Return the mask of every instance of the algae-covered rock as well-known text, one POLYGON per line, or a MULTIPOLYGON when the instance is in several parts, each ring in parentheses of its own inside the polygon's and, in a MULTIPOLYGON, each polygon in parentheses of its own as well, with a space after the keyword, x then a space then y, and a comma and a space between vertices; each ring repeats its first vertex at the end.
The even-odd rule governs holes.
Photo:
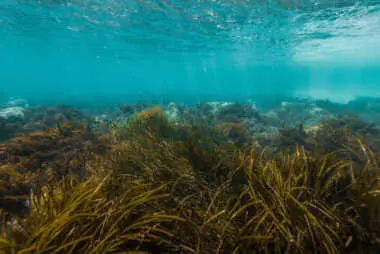
POLYGON ((0 141, 3 141, 14 136, 17 132, 20 132, 23 128, 25 117, 24 113, 24 109, 20 107, 13 107, 11 108, 7 108, 0 110, 0 141))
POLYGON ((132 106, 128 104, 123 104, 119 105, 120 112, 123 114, 130 115, 136 112, 134 111, 136 110, 135 107, 132 106))
POLYGON ((214 102, 209 102, 201 103, 196 110, 201 118, 202 118, 208 121, 212 121, 216 119, 216 117, 222 109, 228 106, 234 104, 231 102, 216 101, 214 102))
POLYGON ((310 126, 315 126, 320 122, 324 120, 334 118, 335 114, 330 112, 324 108, 318 106, 315 101, 307 100, 297 100, 295 101, 283 101, 279 107, 275 108, 263 113, 263 116, 267 117, 271 122, 276 124, 282 128, 297 128, 298 125, 301 124, 307 128, 310 126))
POLYGON ((178 123, 180 120, 180 111, 176 104, 172 102, 171 102, 164 111, 164 114, 167 120, 170 122, 178 123))
POLYGON ((0 148, 0 182, 4 181, 0 189, 0 207, 11 207, 17 204, 17 207, 26 200, 30 193, 31 189, 36 190, 41 186, 51 181, 58 181, 65 176, 73 173, 80 176, 84 175, 86 171, 86 161, 90 155, 103 154, 106 150, 106 145, 101 141, 100 137, 91 132, 82 124, 77 124, 65 123, 53 129, 49 129, 44 131, 38 131, 28 134, 20 135, 5 142, 0 148))
POLYGON ((12 98, 7 102, 7 106, 10 107, 24 107, 22 108, 28 107, 28 101, 24 99, 20 98, 12 98))
POLYGON ((237 104, 232 104, 224 107, 219 111, 217 115, 217 119, 220 121, 227 122, 240 122, 249 119, 260 119, 261 117, 258 111, 253 109, 251 105, 245 104, 239 104, 235 103, 237 104))
POLYGON ((225 108, 234 104, 235 103, 230 102, 226 102, 220 101, 222 102, 215 101, 217 102, 208 102, 204 104, 204 109, 210 113, 214 115, 218 114, 221 110, 225 108))
POLYGON ((24 112, 24 108, 20 107, 11 107, 7 108, 0 110, 0 118, 6 119, 15 118, 21 118, 21 119, 25 117, 24 112))

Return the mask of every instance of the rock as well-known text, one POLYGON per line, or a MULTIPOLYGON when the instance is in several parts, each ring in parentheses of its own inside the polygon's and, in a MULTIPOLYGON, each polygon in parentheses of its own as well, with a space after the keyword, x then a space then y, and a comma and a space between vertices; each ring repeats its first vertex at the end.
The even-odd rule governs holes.
POLYGON ((218 121, 227 122, 240 122, 246 120, 253 119, 257 119, 255 120, 261 119, 261 117, 257 110, 254 110, 251 105, 247 104, 232 103, 227 105, 223 105, 223 107, 219 109, 216 115, 216 117, 218 121))
POLYGON ((308 108, 308 104, 310 103, 306 102, 306 103, 302 101, 298 102, 291 102, 285 101, 281 103, 281 107, 280 107, 279 111, 296 111, 301 112, 308 108))
POLYGON ((306 118, 304 122, 304 126, 305 128, 309 128, 310 126, 310 130, 313 131, 315 130, 320 122, 326 119, 329 119, 334 117, 325 110, 316 106, 315 104, 312 104, 310 108, 308 110, 306 114, 307 117, 306 118))
POLYGON ((13 118, 19 118, 23 119, 25 117, 24 114, 24 108, 20 107, 11 107, 7 108, 0 110, 0 118, 6 119, 13 118))
POLYGON ((257 106, 256 101, 252 100, 248 100, 249 105, 251 105, 252 110, 258 110, 257 106))
POLYGON ((316 107, 312 107, 309 111, 309 113, 313 115, 318 114, 324 113, 324 110, 321 108, 314 106, 316 107))
POLYGON ((135 108, 133 106, 126 104, 121 104, 123 105, 119 105, 119 108, 122 113, 127 115, 131 115, 135 113, 135 108))
POLYGON ((168 121, 173 122, 179 122, 180 120, 180 112, 176 104, 172 102, 171 102, 164 111, 164 114, 168 120, 168 121))
POLYGON ((271 110, 269 111, 261 114, 264 116, 271 119, 276 119, 274 120, 278 119, 279 115, 278 114, 275 110, 271 110))
POLYGON ((229 106, 235 104, 231 102, 208 102, 204 104, 207 105, 211 114, 215 115, 222 109, 229 106))
POLYGON ((319 123, 315 125, 306 126, 304 131, 309 135, 315 135, 322 127, 323 126, 322 123, 319 123))
POLYGON ((302 124, 306 127, 313 126, 326 119, 331 119, 335 115, 320 107, 314 101, 306 100, 300 100, 298 101, 292 101, 290 102, 286 101, 282 102, 278 108, 271 110, 263 115, 273 120, 277 120, 282 128, 297 128, 298 124, 302 124))
POLYGON ((12 98, 8 101, 7 106, 10 107, 28 107, 28 101, 24 99, 18 98, 12 98))
POLYGON ((100 114, 102 115, 95 116, 94 121, 98 123, 101 122, 101 123, 106 121, 108 117, 106 114, 100 114))

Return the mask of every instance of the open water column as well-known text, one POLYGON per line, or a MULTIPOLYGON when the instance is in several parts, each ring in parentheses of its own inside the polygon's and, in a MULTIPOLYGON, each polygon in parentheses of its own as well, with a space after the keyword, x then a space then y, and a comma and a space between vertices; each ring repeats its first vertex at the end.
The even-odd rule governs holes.
POLYGON ((178 1, 172 0, 158 1, 108 0, 3 0, 0 4, 0 85, 3 96, 18 96, 37 99, 62 100, 125 96, 132 98, 138 96, 153 97, 162 96, 163 87, 172 101, 184 96, 193 97, 235 98, 261 94, 294 94, 345 101, 359 95, 377 95, 380 76, 378 70, 380 55, 378 48, 380 40, 380 16, 378 0, 355 1, 351 0, 216 0, 178 1))
POLYGON ((104 254, 167 254, 326 253, 379 254, 380 248, 380 0, 0 0, 0 254, 104 254))

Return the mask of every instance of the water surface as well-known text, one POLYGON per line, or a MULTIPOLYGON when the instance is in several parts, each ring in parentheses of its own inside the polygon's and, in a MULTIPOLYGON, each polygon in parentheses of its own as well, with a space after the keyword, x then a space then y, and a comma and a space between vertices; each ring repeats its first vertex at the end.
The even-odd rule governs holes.
POLYGON ((159 0, 4 0, 0 4, 0 89, 4 97, 17 96, 40 100, 78 100, 123 98, 134 99, 160 98, 165 94, 171 100, 232 99, 264 94, 268 95, 293 94, 346 101, 358 95, 377 95, 380 82, 380 49, 380 1, 344 1, 280 0, 276 1, 252 0, 203 0, 193 1, 159 0))

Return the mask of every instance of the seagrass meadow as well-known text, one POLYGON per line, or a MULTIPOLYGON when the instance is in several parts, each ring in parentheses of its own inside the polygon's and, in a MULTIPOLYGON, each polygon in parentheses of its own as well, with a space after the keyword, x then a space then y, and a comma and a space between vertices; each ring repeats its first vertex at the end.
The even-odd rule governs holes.
POLYGON ((236 123, 211 125, 198 118, 173 124, 160 107, 151 107, 133 114, 127 122, 100 125, 90 128, 80 122, 67 122, 54 127, 22 134, 5 141, 1 149, 1 191, 0 200, 2 221, 0 244, 1 253, 378 253, 380 225, 379 145, 377 130, 360 120, 349 118, 337 119, 323 122, 315 133, 306 133, 302 126, 282 131, 276 138, 276 145, 260 146, 257 137, 250 136, 236 123))
POLYGON ((380 248, 380 0, 0 0, 0 254, 252 254, 379 254, 380 248))

